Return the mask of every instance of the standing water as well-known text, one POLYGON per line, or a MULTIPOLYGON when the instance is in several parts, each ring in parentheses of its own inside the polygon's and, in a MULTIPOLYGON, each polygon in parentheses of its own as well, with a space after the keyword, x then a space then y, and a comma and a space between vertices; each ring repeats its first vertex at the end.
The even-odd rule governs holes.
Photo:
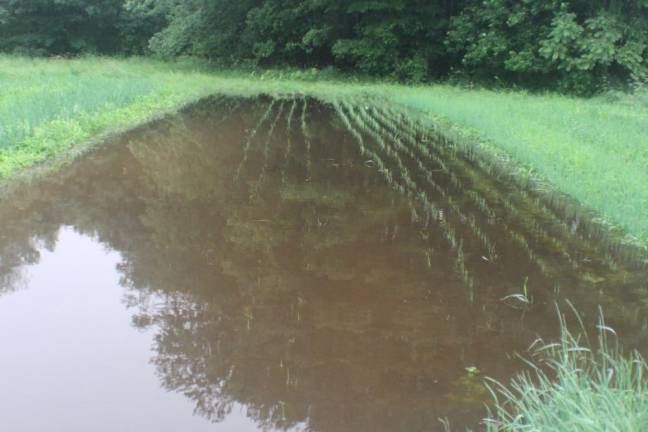
POLYGON ((591 233, 580 216, 567 214, 534 193, 512 186, 476 161, 432 137, 415 122, 386 110, 349 104, 327 105, 310 99, 256 100, 213 98, 182 113, 131 132, 3 198, 0 213, 0 423, 9 432, 76 431, 236 431, 441 431, 438 418, 448 418, 456 430, 477 428, 489 396, 482 379, 486 376, 506 380, 523 367, 512 353, 523 353, 535 337, 556 335, 555 303, 569 298, 589 321, 593 320, 600 304, 626 344, 637 348, 647 344, 648 291, 643 266, 620 257, 591 233))

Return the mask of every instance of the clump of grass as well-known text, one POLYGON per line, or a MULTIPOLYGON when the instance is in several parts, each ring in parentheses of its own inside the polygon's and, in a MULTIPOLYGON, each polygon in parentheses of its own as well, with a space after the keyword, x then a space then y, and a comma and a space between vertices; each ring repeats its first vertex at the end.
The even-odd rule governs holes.
POLYGON ((532 346, 532 358, 525 361, 531 370, 520 374, 507 386, 491 380, 490 388, 496 402, 494 410, 486 423, 488 432, 636 432, 648 430, 648 365, 636 350, 626 357, 620 349, 614 331, 605 324, 601 315, 598 326, 598 340, 594 348, 589 342, 584 332, 575 335, 568 330, 563 316, 560 317, 561 337, 557 343, 546 343, 540 340, 532 346))

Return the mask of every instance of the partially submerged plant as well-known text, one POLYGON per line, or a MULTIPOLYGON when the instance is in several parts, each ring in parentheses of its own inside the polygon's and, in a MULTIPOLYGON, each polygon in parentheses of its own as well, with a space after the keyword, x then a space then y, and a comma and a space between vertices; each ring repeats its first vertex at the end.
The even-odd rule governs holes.
MULTIPOLYGON (((285 184, 287 180, 287 172, 290 162, 290 156, 293 149, 292 136, 293 136, 292 125, 293 120, 297 106, 300 100, 295 97, 292 102, 292 104, 287 117, 287 124, 286 128, 287 134, 287 141, 285 150, 284 155, 284 161, 281 174, 282 184, 285 184)), ((303 99, 303 110, 306 110, 307 99, 303 99)))
POLYGON ((584 331, 576 335, 568 331, 564 316, 560 315, 561 335, 559 342, 549 343, 539 340, 532 345, 532 360, 524 360, 530 369, 520 374, 507 386, 490 379, 489 388, 496 402, 494 410, 486 421, 486 431, 491 432, 518 432, 522 431, 565 432, 636 432, 648 430, 648 365, 636 350, 626 357, 619 348, 614 330, 605 325, 602 313, 598 325, 598 340, 595 347, 590 344, 584 331), (614 337, 614 344, 609 340, 614 337))
POLYGON ((515 309, 523 309, 525 310, 529 308, 533 305, 534 301, 533 297, 529 295, 528 284, 528 277, 526 277, 522 288, 522 292, 505 296, 500 300, 515 309))
POLYGON ((256 189, 260 188, 264 183, 268 168, 268 165, 270 161, 270 145, 273 139, 275 130, 284 112, 285 105, 285 101, 281 100, 280 104, 275 117, 265 135, 265 141, 263 151, 264 158, 264 162, 258 179, 256 183, 256 189))
POLYGON ((252 130, 248 134, 245 143, 241 146, 243 146, 243 157, 236 171, 235 177, 234 177, 237 182, 240 177, 241 173, 247 162, 249 156, 249 152, 255 138, 258 132, 268 119, 271 114, 276 103, 276 99, 273 98, 268 105, 266 110, 252 130))

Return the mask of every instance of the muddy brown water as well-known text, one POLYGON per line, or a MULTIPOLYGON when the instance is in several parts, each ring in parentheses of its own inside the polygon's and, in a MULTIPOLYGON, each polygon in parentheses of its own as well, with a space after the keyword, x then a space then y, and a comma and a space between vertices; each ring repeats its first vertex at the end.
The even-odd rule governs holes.
POLYGON ((506 380, 522 367, 512 353, 523 353, 536 336, 555 337, 557 329, 555 302, 573 301, 589 325, 594 322, 599 304, 627 346, 644 348, 648 345, 646 270, 638 261, 623 259, 587 229, 580 216, 569 216, 534 193, 516 187, 423 131, 415 122, 386 110, 346 105, 336 107, 308 99, 283 100, 211 98, 179 114, 114 139, 70 165, 2 197, 0 217, 0 429, 8 432, 75 431, 441 431, 438 418, 448 418, 456 430, 478 428, 489 396, 482 382, 485 376, 506 380))

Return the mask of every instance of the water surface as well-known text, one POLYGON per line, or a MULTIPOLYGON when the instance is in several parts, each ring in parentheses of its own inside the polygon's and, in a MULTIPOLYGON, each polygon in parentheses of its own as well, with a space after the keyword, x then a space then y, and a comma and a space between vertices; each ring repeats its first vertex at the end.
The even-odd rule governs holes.
POLYGON ((456 428, 477 426, 489 397, 481 381, 484 375, 507 379, 522 366, 510 354, 523 352, 537 335, 556 335, 555 302, 570 299, 591 323, 600 304, 628 346, 646 348, 646 272, 641 265, 623 259, 591 233, 580 216, 569 216, 534 192, 517 188, 420 128, 414 121, 362 105, 326 105, 307 98, 244 100, 212 98, 177 115, 114 139, 60 171, 17 190, 0 205, 0 418, 4 431, 79 431, 431 431, 440 430, 439 417, 448 417, 456 428))

